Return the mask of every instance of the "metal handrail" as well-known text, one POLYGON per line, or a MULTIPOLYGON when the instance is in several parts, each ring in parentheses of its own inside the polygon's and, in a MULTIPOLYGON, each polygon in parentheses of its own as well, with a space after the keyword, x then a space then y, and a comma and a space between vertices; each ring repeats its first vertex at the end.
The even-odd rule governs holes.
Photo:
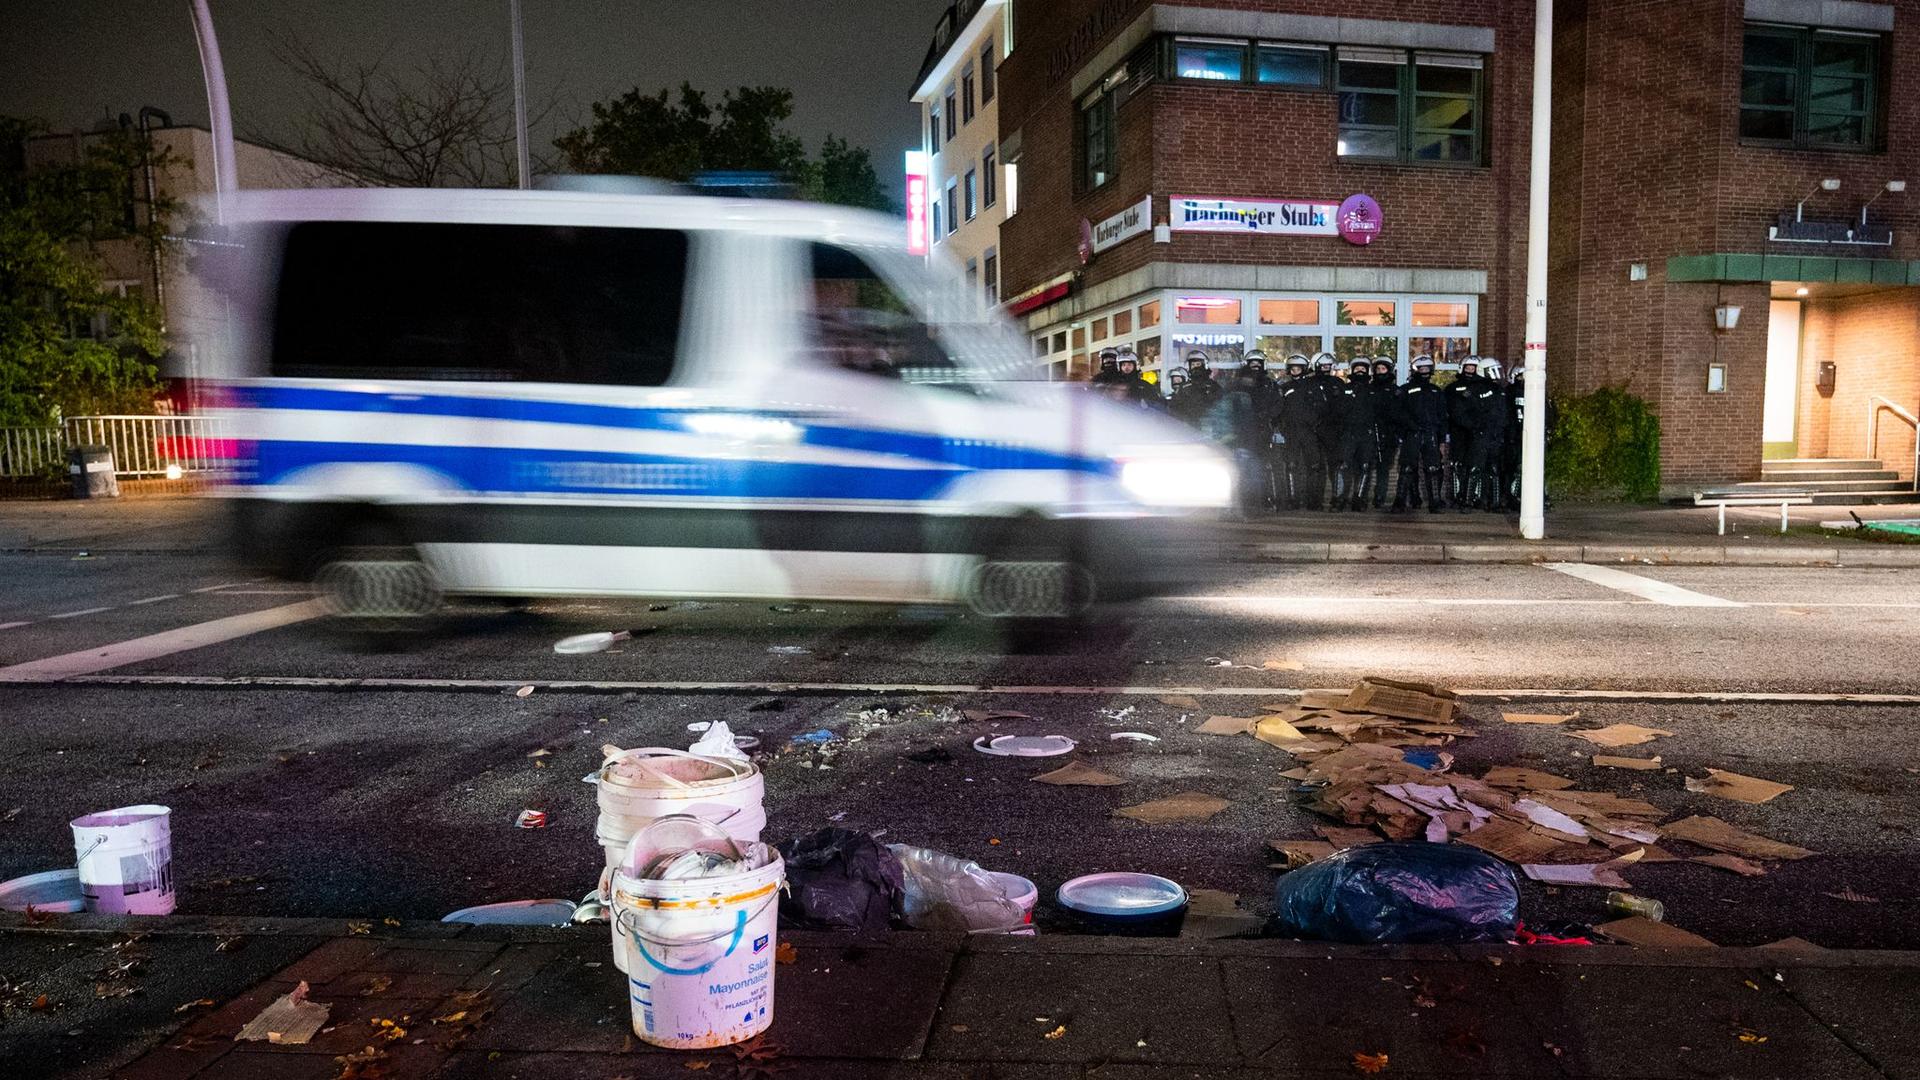
POLYGON ((1881 395, 1870 395, 1868 403, 1869 416, 1867 430, 1869 456, 1877 458, 1877 424, 1879 413, 1884 410, 1891 412, 1915 430, 1914 467, 1913 491, 1920 492, 1920 419, 1900 405, 1881 395))

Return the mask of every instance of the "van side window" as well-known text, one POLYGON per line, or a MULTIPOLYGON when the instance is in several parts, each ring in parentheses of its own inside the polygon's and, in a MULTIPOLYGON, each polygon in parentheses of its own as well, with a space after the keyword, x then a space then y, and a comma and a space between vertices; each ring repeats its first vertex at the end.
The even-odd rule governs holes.
POLYGON ((661 386, 672 374, 677 348, 689 245, 685 234, 676 230, 436 223, 310 222, 294 226, 288 235, 274 333, 272 374, 295 377, 419 380, 480 380, 640 386, 661 386))
POLYGON ((854 252, 827 244, 812 246, 813 308, 809 343, 814 362, 904 382, 967 388, 970 373, 947 353, 934 333, 891 286, 854 252))

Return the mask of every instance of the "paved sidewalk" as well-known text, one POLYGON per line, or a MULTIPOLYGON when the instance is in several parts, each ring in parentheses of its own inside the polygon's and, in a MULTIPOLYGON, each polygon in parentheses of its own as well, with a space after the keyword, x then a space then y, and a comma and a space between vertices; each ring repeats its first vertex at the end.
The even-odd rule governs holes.
POLYGON ((604 926, 546 930, 371 924, 355 935, 341 921, 171 918, 140 921, 141 936, 128 946, 128 921, 62 915, 59 929, 0 920, 0 1060, 8 1077, 410 1078, 713 1077, 1146 1080, 1162 1077, 1354 1077, 1354 1054, 1387 1055, 1386 1076, 1920 1077, 1920 954, 1762 949, 1635 950, 1617 947, 1342 947, 1270 940, 1161 940, 1052 936, 1024 939, 905 933, 866 943, 835 935, 788 933, 797 961, 777 966, 775 1024, 757 1051, 661 1052, 632 1039, 623 978, 612 965, 604 926), (304 1046, 233 1041, 238 1028, 302 979, 332 1009, 327 1026, 304 1046), (102 974, 131 959, 133 975, 102 974))

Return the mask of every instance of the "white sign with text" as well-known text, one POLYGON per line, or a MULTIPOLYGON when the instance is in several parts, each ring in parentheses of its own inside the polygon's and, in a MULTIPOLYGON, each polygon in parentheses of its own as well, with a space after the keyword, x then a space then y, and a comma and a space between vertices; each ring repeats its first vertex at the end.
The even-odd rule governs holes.
POLYGON ((1306 235, 1337 236, 1339 203, 1307 200, 1249 200, 1200 198, 1174 195, 1170 199, 1170 226, 1173 231, 1253 233, 1271 235, 1306 235))

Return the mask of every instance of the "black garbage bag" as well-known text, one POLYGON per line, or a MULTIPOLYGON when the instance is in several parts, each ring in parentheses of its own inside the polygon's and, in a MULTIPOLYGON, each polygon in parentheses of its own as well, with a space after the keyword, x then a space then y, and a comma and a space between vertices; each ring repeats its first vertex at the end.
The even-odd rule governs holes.
POLYGON ((1348 849, 1282 876, 1276 887, 1276 924, 1282 935, 1351 943, 1455 943, 1511 939, 1518 916, 1518 895, 1514 876, 1508 865, 1476 848, 1463 845, 1415 842, 1374 844, 1348 849))
POLYGON ((791 928, 884 932, 903 892, 903 871, 896 855, 865 832, 830 827, 779 845, 789 889, 780 902, 780 923, 791 928))

